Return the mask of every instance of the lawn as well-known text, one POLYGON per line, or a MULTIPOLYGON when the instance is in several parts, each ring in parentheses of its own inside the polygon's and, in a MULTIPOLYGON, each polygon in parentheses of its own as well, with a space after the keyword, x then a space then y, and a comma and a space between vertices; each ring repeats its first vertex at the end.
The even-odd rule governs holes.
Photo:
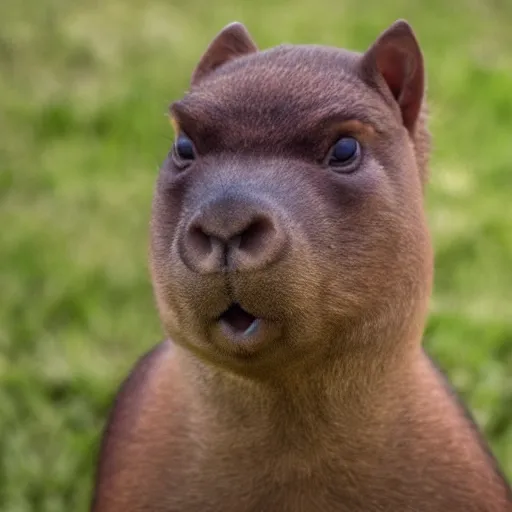
POLYGON ((210 39, 230 20, 244 21, 261 48, 287 42, 320 43, 362 50, 396 18, 408 18, 416 31, 427 61, 434 142, 428 210, 436 251, 436 280, 425 341, 469 404, 507 474, 512 479, 512 45, 512 4, 508 0, 392 1, 367 0, 240 1, 87 0, 1 0, 0 11, 0 268, 0 510, 7 512, 86 512, 99 435, 115 390, 133 362, 161 338, 146 263, 150 203, 157 170, 171 144, 172 133, 166 115, 167 105, 187 88, 191 71, 210 39))

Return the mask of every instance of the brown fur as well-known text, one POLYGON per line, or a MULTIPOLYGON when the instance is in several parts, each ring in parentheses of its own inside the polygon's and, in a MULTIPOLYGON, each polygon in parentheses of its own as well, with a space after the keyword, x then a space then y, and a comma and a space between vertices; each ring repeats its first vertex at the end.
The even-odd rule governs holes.
POLYGON ((185 169, 170 155, 162 168, 155 191, 151 231, 151 270, 158 307, 168 338, 139 362, 119 393, 103 439, 93 512, 306 511, 368 512, 401 511, 503 512, 512 510, 509 489, 473 422, 469 420, 420 346, 432 283, 432 250, 424 213, 423 190, 427 180, 428 144, 422 54, 408 24, 397 21, 363 55, 334 48, 286 45, 259 52, 242 25, 230 24, 213 41, 194 72, 190 91, 170 108, 176 129, 192 139, 198 157, 185 169), (265 323, 249 343, 223 336, 216 319, 235 301, 265 323), (348 174, 334 172, 323 160, 332 145, 342 135, 357 137, 363 147, 359 168, 348 174))

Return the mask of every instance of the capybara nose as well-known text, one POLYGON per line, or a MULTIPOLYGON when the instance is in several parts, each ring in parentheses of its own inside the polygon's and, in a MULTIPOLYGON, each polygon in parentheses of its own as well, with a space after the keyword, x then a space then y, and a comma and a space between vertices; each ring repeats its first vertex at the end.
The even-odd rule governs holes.
POLYGON ((183 261, 191 270, 200 273, 208 273, 233 270, 244 271, 260 269, 273 263, 282 256, 286 243, 287 237, 278 214, 273 212, 270 206, 263 205, 249 198, 227 196, 223 196, 209 203, 196 214, 185 228, 181 241, 180 254, 183 261))

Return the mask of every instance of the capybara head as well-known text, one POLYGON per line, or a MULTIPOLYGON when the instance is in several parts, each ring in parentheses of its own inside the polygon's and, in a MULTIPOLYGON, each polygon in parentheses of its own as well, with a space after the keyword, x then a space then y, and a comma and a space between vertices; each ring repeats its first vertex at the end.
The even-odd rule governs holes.
POLYGON ((405 21, 396 21, 362 54, 336 48, 310 45, 284 45, 260 52, 241 23, 227 25, 210 44, 192 75, 190 91, 169 107, 176 137, 157 179, 151 225, 151 269, 157 303, 166 333, 202 359, 240 372, 250 368, 280 371, 293 361, 348 355, 353 351, 392 352, 420 337, 431 287, 432 257, 423 204, 423 191, 427 177, 429 135, 425 126, 424 73, 423 57, 412 29, 405 21))

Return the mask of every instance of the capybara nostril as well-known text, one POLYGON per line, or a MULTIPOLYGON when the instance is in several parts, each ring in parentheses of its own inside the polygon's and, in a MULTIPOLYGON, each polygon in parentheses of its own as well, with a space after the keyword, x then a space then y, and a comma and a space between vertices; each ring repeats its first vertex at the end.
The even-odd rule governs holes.
POLYGON ((278 216, 272 213, 268 207, 264 208, 250 200, 223 197, 208 205, 195 215, 186 228, 181 243, 180 252, 182 260, 191 269, 200 273, 206 273, 233 270, 241 271, 261 268, 278 259, 285 245, 286 238, 284 230, 278 216))
POLYGON ((267 241, 270 241, 275 234, 275 229, 271 219, 263 216, 253 220, 243 232, 230 240, 230 245, 235 246, 235 242, 240 250, 249 253, 257 252, 260 248, 265 246, 267 241))
POLYGON ((196 253, 198 257, 203 259, 208 257, 214 250, 214 247, 216 244, 215 238, 204 232, 200 224, 196 223, 191 225, 187 234, 188 238, 187 242, 190 246, 190 250, 196 253))

